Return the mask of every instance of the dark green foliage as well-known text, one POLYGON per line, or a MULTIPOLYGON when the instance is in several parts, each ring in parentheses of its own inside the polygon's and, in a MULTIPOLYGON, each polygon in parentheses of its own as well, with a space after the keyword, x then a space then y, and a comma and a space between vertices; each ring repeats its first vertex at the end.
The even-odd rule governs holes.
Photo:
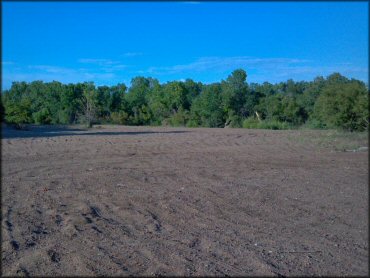
POLYGON ((33 113, 32 115, 33 121, 37 124, 50 124, 52 120, 51 118, 51 114, 48 108, 42 108, 42 109, 38 111, 33 113))
POLYGON ((357 81, 344 83, 344 79, 339 79, 340 83, 331 83, 323 89, 315 104, 314 109, 313 118, 323 125, 324 127, 333 128, 339 127, 340 128, 352 131, 357 130, 362 131, 368 128, 368 121, 369 117, 368 110, 368 92, 363 84, 357 81))
POLYGON ((30 123, 32 122, 31 111, 30 106, 31 108, 31 103, 30 99, 23 97, 25 98, 22 98, 18 101, 10 100, 6 102, 5 111, 6 115, 5 118, 6 122, 13 124, 14 124, 19 127, 23 124, 30 123))
POLYGON ((98 92, 95 87, 95 86, 92 82, 88 82, 83 84, 83 92, 82 97, 79 102, 81 108, 81 113, 79 113, 79 120, 80 122, 85 124, 89 127, 93 127, 91 126, 96 122, 98 115, 100 109, 100 111, 104 109, 102 106, 99 106, 99 96, 98 92))
POLYGON ((80 122, 90 126, 95 123, 110 123, 130 125, 163 125, 197 127, 233 127, 279 129, 293 128, 302 125, 313 128, 339 128, 352 131, 369 129, 369 92, 364 83, 335 73, 326 78, 318 77, 310 82, 295 82, 291 80, 274 84, 266 82, 262 84, 247 83, 247 74, 242 68, 232 72, 225 81, 206 85, 189 79, 184 82, 176 81, 160 84, 156 79, 144 77, 133 78, 129 89, 123 84, 96 87, 92 82, 72 84, 64 84, 55 81, 47 83, 36 81, 30 83, 22 82, 14 82, 9 90, 2 92, 0 111, 2 119, 19 127, 27 123, 46 124, 71 124, 80 122))
POLYGON ((173 115, 168 119, 168 123, 172 126, 178 127, 181 126, 183 127, 187 125, 186 124, 189 118, 189 111, 182 108, 178 108, 180 109, 173 115))
POLYGON ((222 106, 224 111, 228 116, 229 120, 231 120, 231 117, 235 118, 235 116, 243 116, 243 107, 245 103, 246 96, 248 88, 246 81, 247 74, 244 70, 240 69, 233 71, 231 75, 227 79, 227 80, 222 82, 222 106))
POLYGON ((220 84, 212 84, 205 87, 199 96, 195 98, 191 107, 190 116, 190 122, 187 126, 194 127, 200 126, 207 127, 224 127, 226 113, 222 108, 222 89, 220 84))
POLYGON ((127 110, 128 106, 127 104, 127 100, 125 99, 125 95, 127 88, 125 84, 119 84, 115 86, 112 86, 109 90, 110 94, 109 95, 109 111, 112 112, 117 112, 120 110, 127 110))
POLYGON ((0 102, 0 121, 1 123, 4 122, 5 118, 5 112, 4 103, 3 105, 4 101, 4 95, 6 95, 7 90, 5 93, 1 95, 0 102))

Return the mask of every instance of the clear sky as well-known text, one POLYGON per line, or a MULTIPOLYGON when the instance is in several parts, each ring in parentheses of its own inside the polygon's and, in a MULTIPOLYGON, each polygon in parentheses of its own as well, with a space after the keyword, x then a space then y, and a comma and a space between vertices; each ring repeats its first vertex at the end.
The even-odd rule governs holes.
POLYGON ((77 2, 2 2, 2 81, 3 89, 9 88, 12 81, 55 80, 65 83, 74 82, 93 81, 98 85, 112 85, 123 82, 129 85, 132 77, 139 76, 154 77, 164 82, 189 78, 207 83, 224 80, 236 67, 247 70, 248 81, 261 83, 265 81, 273 83, 289 79, 300 80, 310 80, 319 75, 327 76, 334 71, 367 82, 368 72, 368 2, 362 2, 214 2, 77 2))

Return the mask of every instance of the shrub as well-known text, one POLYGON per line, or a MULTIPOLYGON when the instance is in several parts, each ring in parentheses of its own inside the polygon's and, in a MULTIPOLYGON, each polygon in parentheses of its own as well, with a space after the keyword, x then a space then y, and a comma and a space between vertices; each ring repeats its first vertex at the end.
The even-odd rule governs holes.
POLYGON ((189 117, 189 112, 180 108, 175 114, 168 119, 169 124, 172 126, 186 126, 186 122, 188 121, 189 117))
POLYGON ((186 126, 191 128, 194 127, 199 127, 199 125, 197 121, 193 119, 191 119, 187 122, 186 126))
POLYGON ((306 123, 301 127, 305 128, 314 129, 323 129, 325 128, 325 124, 322 124, 324 123, 316 119, 311 119, 311 118, 306 121, 306 123))
POLYGON ((259 121, 259 120, 252 116, 253 117, 249 117, 243 121, 243 125, 242 123, 243 128, 256 129, 258 128, 260 122, 259 121))
POLYGON ((313 118, 319 122, 324 126, 328 128, 339 128, 351 131, 365 131, 368 127, 368 93, 365 87, 361 83, 353 82, 354 83, 342 84, 336 84, 326 87, 318 98, 315 104, 313 114, 313 118))
POLYGON ((9 102, 6 108, 5 113, 6 114, 5 118, 6 122, 13 124, 14 124, 18 127, 21 127, 21 125, 32 122, 31 112, 30 111, 31 103, 30 99, 22 98, 20 102, 9 102))
POLYGON ((240 116, 236 115, 231 115, 228 120, 229 122, 228 126, 232 128, 241 128, 242 126, 242 118, 240 116))
POLYGON ((44 108, 39 111, 33 113, 32 116, 33 119, 36 124, 50 124, 52 120, 51 117, 51 115, 48 109, 46 108, 44 108))
POLYGON ((277 130, 290 129, 291 127, 291 125, 286 122, 283 122, 275 120, 266 120, 260 121, 257 119, 253 117, 249 117, 243 121, 243 128, 258 129, 268 129, 277 130))
POLYGON ((267 129, 278 130, 290 129, 291 127, 287 122, 283 122, 275 120, 264 120, 266 121, 262 121, 259 125, 259 128, 263 129, 267 129))
POLYGON ((111 117, 112 122, 116 124, 120 124, 123 125, 127 124, 128 116, 128 114, 126 112, 122 111, 118 112, 112 112, 110 117, 111 117))

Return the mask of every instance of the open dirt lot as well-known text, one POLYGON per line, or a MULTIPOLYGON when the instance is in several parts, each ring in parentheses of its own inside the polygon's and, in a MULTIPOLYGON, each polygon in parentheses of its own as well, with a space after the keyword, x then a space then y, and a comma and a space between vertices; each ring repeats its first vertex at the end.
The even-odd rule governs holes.
POLYGON ((368 275, 368 151, 345 152, 319 146, 306 138, 318 138, 325 135, 325 131, 277 131, 234 129, 197 129, 105 126, 93 129, 34 127, 27 131, 3 129, 2 152, 2 275, 239 275, 284 275, 368 275))

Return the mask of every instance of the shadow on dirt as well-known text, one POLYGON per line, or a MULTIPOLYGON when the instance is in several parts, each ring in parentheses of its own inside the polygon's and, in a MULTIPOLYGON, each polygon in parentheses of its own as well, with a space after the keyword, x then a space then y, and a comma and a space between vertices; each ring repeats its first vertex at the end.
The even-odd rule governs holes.
POLYGON ((94 135, 100 136, 129 135, 157 134, 170 134, 185 133, 190 131, 134 131, 123 132, 119 131, 105 131, 101 129, 93 129, 73 128, 57 126, 29 126, 24 130, 18 130, 12 127, 2 127, 1 138, 5 139, 26 138, 54 137, 65 136, 72 136, 79 135, 77 136, 94 135))

